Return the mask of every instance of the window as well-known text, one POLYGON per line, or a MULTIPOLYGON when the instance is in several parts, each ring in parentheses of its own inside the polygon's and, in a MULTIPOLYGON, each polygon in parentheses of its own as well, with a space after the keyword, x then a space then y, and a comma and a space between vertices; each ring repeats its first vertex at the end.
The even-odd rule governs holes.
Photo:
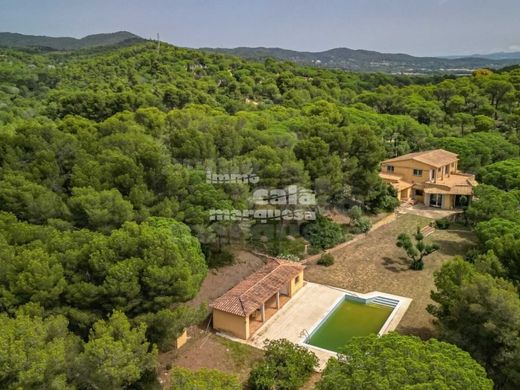
POLYGON ((413 171, 413 175, 416 176, 422 176, 423 172, 423 170, 419 169, 414 169, 413 171))
POLYGON ((386 168, 387 172, 394 172, 394 166, 390 165, 387 165, 386 168))
POLYGON ((423 196, 424 193, 423 190, 417 189, 415 191, 415 196, 423 196))
POLYGON ((295 284, 298 284, 300 281, 300 276, 298 275, 295 279, 295 284))

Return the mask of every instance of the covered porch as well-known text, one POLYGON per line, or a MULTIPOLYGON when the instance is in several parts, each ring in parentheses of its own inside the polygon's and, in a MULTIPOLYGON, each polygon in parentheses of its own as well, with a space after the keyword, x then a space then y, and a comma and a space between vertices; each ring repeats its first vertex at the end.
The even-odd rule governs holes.
POLYGON ((216 300, 210 305, 213 310, 213 327, 218 330, 224 331, 242 339, 248 339, 270 318, 278 312, 303 285, 303 266, 295 262, 273 259, 268 262, 265 266, 241 282, 216 300))
POLYGON ((251 335, 256 333, 257 330, 280 309, 291 299, 288 295, 278 292, 270 298, 259 307, 260 308, 250 315, 249 320, 249 331, 251 335))

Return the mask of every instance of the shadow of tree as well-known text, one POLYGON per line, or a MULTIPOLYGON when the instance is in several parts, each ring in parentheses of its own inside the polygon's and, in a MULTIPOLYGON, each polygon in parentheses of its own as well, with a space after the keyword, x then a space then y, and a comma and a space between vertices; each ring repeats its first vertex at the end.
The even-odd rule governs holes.
POLYGON ((397 261, 389 257, 383 257, 383 260, 382 265, 388 270, 392 272, 397 273, 408 271, 410 270, 409 267, 409 262, 407 258, 403 257, 399 257, 397 261))
POLYGON ((467 250, 478 246, 468 243, 469 242, 461 243, 452 241, 444 240, 436 240, 432 241, 440 247, 438 251, 440 253, 449 256, 456 256, 461 254, 461 248, 465 246, 466 250, 467 250))
POLYGON ((426 327, 415 327, 409 326, 407 327, 403 326, 399 326, 397 330, 402 334, 408 335, 417 336, 424 340, 427 340, 434 337, 438 337, 438 336, 434 329, 433 329, 426 327))

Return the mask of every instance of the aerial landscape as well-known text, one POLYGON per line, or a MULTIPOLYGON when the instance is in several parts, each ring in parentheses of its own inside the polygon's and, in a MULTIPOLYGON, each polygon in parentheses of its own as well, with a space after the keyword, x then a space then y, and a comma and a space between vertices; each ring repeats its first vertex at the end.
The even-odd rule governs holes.
POLYGON ((35 2, 0 0, 0 233, 0 389, 98 390, 127 389, 158 390, 445 390, 517 390, 520 386, 520 26, 516 21, 520 4, 510 0, 485 1, 453 0, 294 1, 177 0, 68 2, 61 0, 35 2))

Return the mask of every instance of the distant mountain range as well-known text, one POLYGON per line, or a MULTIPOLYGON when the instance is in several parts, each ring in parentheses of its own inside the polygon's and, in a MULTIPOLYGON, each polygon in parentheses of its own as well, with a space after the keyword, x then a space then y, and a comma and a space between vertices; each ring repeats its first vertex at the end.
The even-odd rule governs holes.
POLYGON ((355 50, 347 48, 337 48, 320 52, 304 52, 275 48, 258 47, 254 48, 246 47, 239 47, 230 49, 222 48, 202 48, 201 50, 239 56, 243 58, 261 60, 269 58, 291 61, 299 64, 342 69, 353 71, 416 74, 446 73, 457 74, 466 74, 478 68, 492 68, 496 69, 513 65, 520 64, 520 53, 497 53, 483 56, 439 57, 417 57, 405 54, 382 53, 374 51, 362 50, 355 50))
MULTIPOLYGON (((383 53, 365 50, 355 50, 347 48, 337 48, 320 52, 310 52, 296 51, 278 48, 254 47, 239 47, 230 49, 224 48, 201 48, 202 51, 239 56, 246 59, 263 60, 267 58, 272 58, 294 62, 298 64, 341 69, 360 72, 380 72, 398 74, 430 74, 434 73, 467 74, 478 68, 490 68, 497 69, 520 64, 520 52, 510 53, 494 53, 482 55, 438 57, 417 57, 405 54, 383 53)), ((33 48, 45 51, 53 50, 64 51, 70 51, 90 48, 128 45, 145 40, 132 33, 125 31, 90 35, 83 38, 38 36, 6 32, 0 32, 0 47, 33 48)))
POLYGON ((443 58, 447 58, 456 59, 463 58, 481 58, 495 60, 505 60, 509 59, 514 60, 520 60, 520 52, 495 52, 497 53, 481 54, 476 54, 464 56, 447 56, 443 58))
POLYGON ((35 48, 45 50, 53 50, 68 51, 106 46, 123 45, 135 43, 144 39, 132 33, 125 31, 118 32, 89 35, 80 39, 69 37, 56 37, 28 35, 6 32, 0 32, 0 47, 29 48, 35 48))

